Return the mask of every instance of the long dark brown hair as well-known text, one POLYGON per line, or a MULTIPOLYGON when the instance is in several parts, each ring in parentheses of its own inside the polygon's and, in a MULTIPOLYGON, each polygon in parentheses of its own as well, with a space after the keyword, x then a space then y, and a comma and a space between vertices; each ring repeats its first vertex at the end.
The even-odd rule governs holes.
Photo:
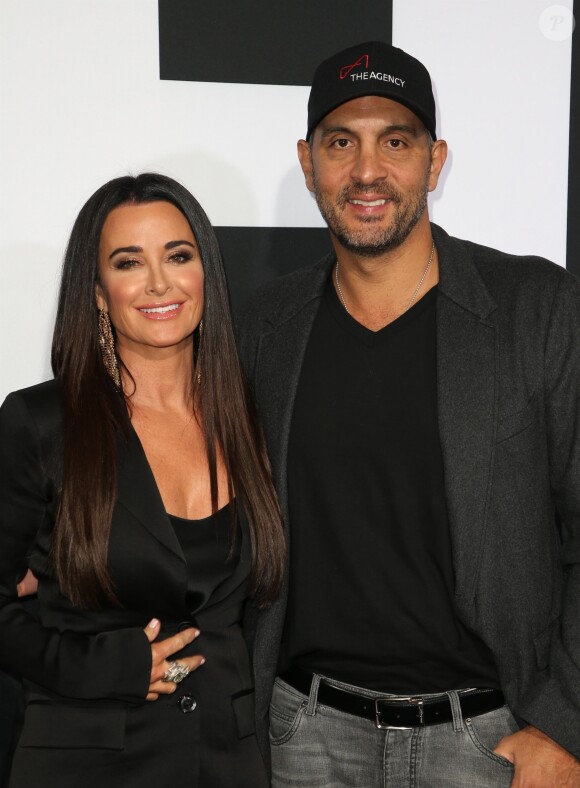
POLYGON ((187 189, 169 177, 152 173, 113 179, 96 191, 81 209, 73 227, 64 260, 52 349, 52 369, 60 386, 63 408, 63 481, 52 546, 54 569, 62 592, 75 606, 99 608, 105 602, 116 604, 115 589, 107 566, 107 553, 117 480, 117 441, 130 435, 129 398, 116 390, 101 361, 98 339, 98 316, 95 293, 98 276, 99 243, 104 222, 111 211, 121 205, 166 201, 177 207, 189 222, 200 252, 204 271, 203 342, 196 329, 194 376, 191 384, 201 402, 200 417, 208 457, 212 512, 217 511, 218 491, 216 460, 216 443, 222 453, 227 473, 230 499, 234 489, 246 512, 250 528, 252 563, 248 591, 260 605, 272 601, 280 587, 285 554, 280 512, 271 479, 268 459, 258 419, 238 360, 232 326, 226 281, 217 239, 205 212, 187 189), (204 369, 199 383, 198 370, 204 369))

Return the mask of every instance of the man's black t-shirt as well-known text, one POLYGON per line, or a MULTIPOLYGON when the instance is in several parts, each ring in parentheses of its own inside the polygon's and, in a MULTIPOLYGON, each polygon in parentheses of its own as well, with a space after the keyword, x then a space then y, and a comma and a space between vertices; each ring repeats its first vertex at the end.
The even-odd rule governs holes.
POLYGON ((346 313, 329 279, 307 348, 293 412, 288 459, 289 500, 291 521, 290 596, 280 669, 293 665, 366 688, 400 694, 419 694, 472 686, 499 686, 493 659, 485 644, 458 621, 453 607, 454 579, 437 411, 436 322, 437 287, 430 291, 406 313, 378 332, 369 331, 346 313))

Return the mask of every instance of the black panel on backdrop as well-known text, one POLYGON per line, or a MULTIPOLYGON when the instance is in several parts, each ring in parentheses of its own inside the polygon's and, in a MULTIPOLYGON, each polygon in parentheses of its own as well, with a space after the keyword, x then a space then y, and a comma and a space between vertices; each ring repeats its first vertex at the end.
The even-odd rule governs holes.
POLYGON ((313 0, 245 0, 239 3, 228 0, 213 0, 203 3, 192 0, 159 0, 160 79, 191 81, 258 84, 309 85, 314 68, 320 61, 334 52, 357 43, 380 38, 390 43, 392 35, 392 0, 313 0))
POLYGON ((224 260, 234 316, 247 300, 250 294, 262 284, 269 280, 315 262, 332 249, 327 228, 259 228, 219 226, 215 227, 224 260))
MULTIPOLYGON (((580 277, 580 114, 580 33, 577 27, 573 34, 572 41, 572 75, 571 73, 569 156, 568 205, 567 238, 567 268, 580 277)), ((577 20, 580 13, 580 2, 574 1, 574 15, 577 20)))

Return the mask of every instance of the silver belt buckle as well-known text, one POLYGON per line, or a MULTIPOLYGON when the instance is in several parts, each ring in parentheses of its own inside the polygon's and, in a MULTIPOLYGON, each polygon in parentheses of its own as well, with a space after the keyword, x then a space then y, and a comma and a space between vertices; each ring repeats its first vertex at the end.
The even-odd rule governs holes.
POLYGON ((424 702, 422 697, 412 696, 402 697, 404 696, 393 696, 385 698, 379 698, 375 699, 375 724, 377 729, 386 730, 411 730, 414 726, 399 726, 384 724, 381 722, 380 715, 379 703, 383 702, 390 703, 408 703, 417 705, 418 715, 418 721, 415 725, 424 725, 424 702))

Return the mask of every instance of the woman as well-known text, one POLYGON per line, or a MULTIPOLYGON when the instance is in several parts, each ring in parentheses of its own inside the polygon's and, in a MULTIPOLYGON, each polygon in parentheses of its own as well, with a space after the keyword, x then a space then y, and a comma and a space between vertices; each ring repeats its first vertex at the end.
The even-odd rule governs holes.
POLYGON ((65 256, 52 351, 54 380, 9 395, 0 412, 0 666, 23 677, 27 685, 25 717, 12 768, 9 788, 119 786, 259 786, 267 784, 254 734, 252 677, 241 625, 243 604, 248 595, 260 606, 272 601, 280 585, 284 552, 281 524, 261 434, 244 386, 233 339, 225 279, 215 235, 201 207, 183 186, 162 175, 145 174, 111 180, 90 197, 76 220, 65 256), (29 566, 38 579, 38 620, 18 599, 17 585, 29 566))

